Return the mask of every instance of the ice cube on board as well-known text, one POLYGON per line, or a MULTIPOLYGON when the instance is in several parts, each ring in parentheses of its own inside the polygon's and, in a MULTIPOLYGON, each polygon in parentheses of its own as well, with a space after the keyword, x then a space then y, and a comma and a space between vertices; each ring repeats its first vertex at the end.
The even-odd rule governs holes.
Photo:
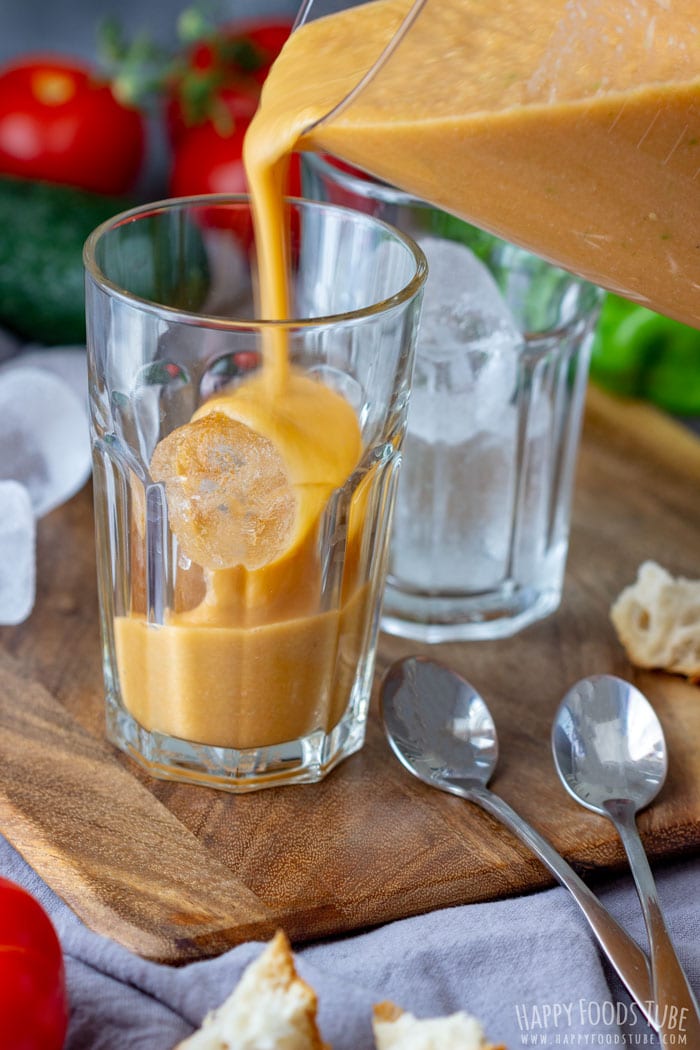
POLYGON ((15 625, 24 621, 32 611, 35 595, 35 523, 30 496, 26 488, 16 481, 4 480, 0 482, 0 625, 15 625))
POLYGON ((84 403, 65 381, 43 369, 29 366, 13 366, 0 371, 0 480, 14 480, 24 485, 29 492, 35 517, 41 517, 64 502, 81 489, 90 475, 91 461, 88 426, 84 403))

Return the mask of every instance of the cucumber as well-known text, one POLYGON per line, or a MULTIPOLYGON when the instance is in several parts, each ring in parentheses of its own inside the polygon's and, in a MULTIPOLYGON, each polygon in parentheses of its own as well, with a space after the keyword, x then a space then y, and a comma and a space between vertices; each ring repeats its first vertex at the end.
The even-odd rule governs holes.
POLYGON ((23 339, 55 345, 85 343, 84 273, 82 259, 83 242, 97 225, 130 205, 124 198, 104 196, 57 184, 0 176, 0 325, 10 329, 23 339))

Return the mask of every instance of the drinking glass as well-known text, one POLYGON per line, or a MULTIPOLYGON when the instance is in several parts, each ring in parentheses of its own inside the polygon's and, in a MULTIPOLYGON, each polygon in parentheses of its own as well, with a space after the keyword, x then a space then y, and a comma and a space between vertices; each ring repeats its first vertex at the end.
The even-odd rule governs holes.
POLYGON ((404 430, 418 314, 426 267, 420 248, 376 218, 329 205, 299 202, 289 205, 292 321, 268 321, 255 312, 252 223, 244 198, 206 197, 159 202, 121 214, 95 230, 86 244, 88 344, 99 585, 109 739, 155 776, 239 791, 280 784, 316 781, 363 744, 387 559, 389 523, 404 430), (311 466, 326 455, 324 448, 303 446, 304 421, 291 403, 295 383, 310 394, 313 413, 319 385, 329 389, 345 415, 354 413, 359 452, 346 476, 329 488, 321 467, 315 476, 311 466), (262 396, 272 354, 281 354, 291 376, 262 396), (247 426, 227 419, 225 405, 248 394, 247 426), (268 529, 277 550, 256 563, 249 552, 268 529))
POLYGON ((381 218, 410 233, 426 251, 430 268, 419 335, 407 431, 394 519, 382 622, 385 631, 427 642, 504 637, 553 612, 560 605, 568 546, 570 506, 592 338, 601 298, 601 289, 327 156, 305 154, 302 162, 306 196, 349 206, 381 218))

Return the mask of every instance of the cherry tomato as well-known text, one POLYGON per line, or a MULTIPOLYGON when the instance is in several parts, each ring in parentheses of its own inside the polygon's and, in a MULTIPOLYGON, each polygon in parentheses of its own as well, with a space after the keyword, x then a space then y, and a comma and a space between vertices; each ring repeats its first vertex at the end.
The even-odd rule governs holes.
POLYGON ((169 140, 175 150, 182 138, 199 127, 207 125, 214 127, 222 134, 229 134, 240 120, 246 124, 252 119, 258 105, 259 94, 256 86, 236 84, 218 87, 213 95, 202 101, 199 108, 186 109, 179 95, 171 95, 166 104, 165 120, 169 140), (205 107, 208 115, 204 117, 205 107))
POLYGON ((0 877, 0 1034, 0 1040, 3 1050, 61 1050, 64 1044, 68 1021, 68 1009, 63 958, 58 938, 48 917, 39 903, 21 887, 0 877))
POLYGON ((103 194, 121 194, 132 186, 139 172, 144 153, 144 127, 142 117, 136 110, 121 104, 114 95, 109 84, 95 76, 89 67, 56 55, 30 57, 5 67, 0 74, 0 172, 13 175, 68 184, 103 194))
POLYGON ((291 31, 291 21, 271 20, 228 24, 193 45, 180 61, 172 78, 170 94, 166 107, 166 123, 171 143, 175 144, 186 130, 210 120, 223 133, 230 131, 229 118, 250 119, 256 109, 261 87, 273 62, 281 50, 291 31))

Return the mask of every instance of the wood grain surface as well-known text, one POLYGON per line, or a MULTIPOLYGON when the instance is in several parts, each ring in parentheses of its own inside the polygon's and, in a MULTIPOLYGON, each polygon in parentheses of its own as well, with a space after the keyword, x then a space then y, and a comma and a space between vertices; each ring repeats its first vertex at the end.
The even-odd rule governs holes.
MULTIPOLYGON (((365 747, 318 785, 278 788, 243 796, 153 780, 105 743, 91 499, 89 488, 39 523, 38 597, 35 610, 24 626, 0 629, 0 830, 89 926, 149 958, 175 963, 215 954, 242 940, 267 937, 274 926, 283 925, 295 942, 337 934, 452 904, 493 899, 551 885, 550 875, 510 834, 475 807, 421 785, 402 770, 387 748, 373 704, 365 747)), ((610 603, 648 557, 675 573, 700 577, 700 441, 649 407, 619 402, 591 389, 578 468, 570 551, 563 604, 556 614, 509 640, 427 646, 382 636, 376 681, 393 660, 410 653, 431 654, 462 672, 485 696, 498 725, 501 758, 491 785, 586 875, 621 867, 624 855, 610 823, 577 807, 557 781, 548 748, 551 719, 565 690, 589 673, 614 672, 635 682, 654 703, 667 735, 671 761, 668 781, 655 804, 638 818, 643 838, 652 859, 700 851, 700 689, 676 677, 631 668, 607 619, 610 603)))

